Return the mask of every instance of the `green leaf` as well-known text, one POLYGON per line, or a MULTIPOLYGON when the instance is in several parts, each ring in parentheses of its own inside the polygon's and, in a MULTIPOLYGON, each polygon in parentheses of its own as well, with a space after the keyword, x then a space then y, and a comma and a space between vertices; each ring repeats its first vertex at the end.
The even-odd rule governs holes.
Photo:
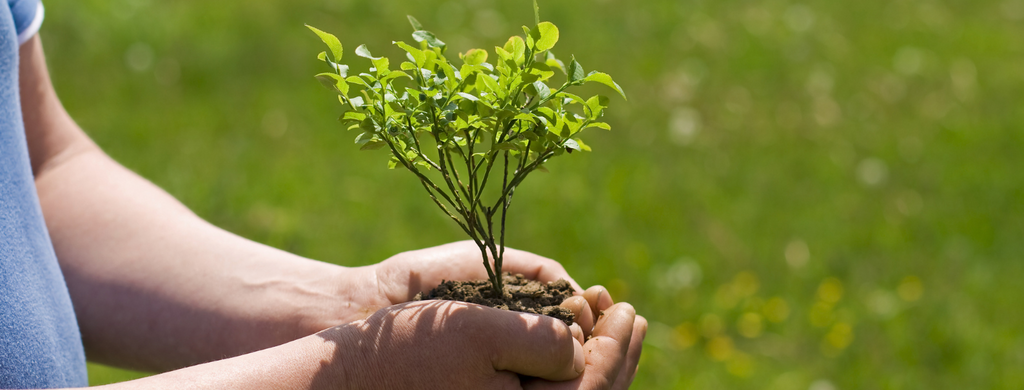
MULTIPOLYGON (((391 101, 393 102, 388 102, 387 106, 392 112, 397 114, 398 113, 404 114, 406 112, 404 107, 396 101, 391 101)), ((390 117, 392 113, 388 113, 386 114, 390 117)))
POLYGON ((590 127, 598 128, 606 130, 611 130, 611 126, 609 124, 602 122, 591 122, 585 127, 588 128, 592 128, 590 127))
POLYGON ((588 119, 592 120, 600 117, 602 112, 604 108, 608 107, 609 103, 609 99, 607 97, 598 95, 592 97, 586 101, 585 106, 588 111, 588 119))
POLYGON ((353 111, 349 111, 344 113, 340 119, 341 120, 345 120, 362 121, 366 119, 366 115, 365 114, 353 111))
POLYGON ((535 49, 539 52, 549 50, 555 46, 559 39, 559 30, 552 22, 541 22, 531 30, 530 35, 535 40, 535 49))
POLYGON ((328 47, 331 51, 334 62, 338 62, 342 59, 343 53, 343 47, 338 38, 331 34, 325 32, 307 24, 306 27, 315 33, 328 47))
POLYGON ((522 26, 523 30, 525 34, 525 38, 528 49, 529 48, 532 50, 536 50, 535 39, 529 34, 531 34, 531 30, 530 28, 526 26, 522 26))
POLYGON ((460 54, 460 58, 462 58, 465 64, 470 65, 479 65, 487 61, 488 57, 488 51, 481 49, 471 49, 464 54, 460 54))
POLYGON ((574 150, 579 151, 583 149, 581 147, 576 140, 572 139, 567 139, 562 145, 566 148, 567 152, 570 152, 574 150))
POLYGON ((419 49, 413 47, 401 41, 396 41, 392 43, 407 51, 412 58, 412 60, 420 67, 424 66, 424 64, 426 57, 423 51, 419 49))
POLYGON ((605 73, 599 72, 591 72, 582 82, 597 82, 608 86, 612 88, 618 92, 624 99, 628 100, 622 89, 618 84, 614 82, 611 76, 605 73))
POLYGON ((369 84, 362 78, 358 76, 350 76, 345 79, 349 83, 362 85, 364 86, 369 87, 369 84))
POLYGON ((406 61, 405 61, 400 64, 400 69, 402 70, 409 71, 417 69, 417 65, 413 63, 406 61))
POLYGON ((431 165, 428 163, 424 161, 415 161, 414 164, 415 165, 425 169, 428 171, 432 169, 431 165))
POLYGON ((482 74, 478 76, 483 82, 489 90, 495 94, 500 98, 504 98, 508 93, 495 79, 488 75, 482 74))
POLYGON ((363 132, 358 135, 355 139, 355 144, 360 145, 364 145, 369 142, 373 140, 374 136, 374 132, 363 132))
POLYGON ((563 117, 558 117, 554 124, 549 123, 548 130, 550 133, 555 135, 561 138, 566 136, 563 131, 565 123, 563 117))
POLYGON ((364 151, 367 150, 376 150, 384 147, 386 144, 385 142, 378 140, 371 140, 363 145, 363 146, 359 149, 364 151))
POLYGON ((561 98, 568 99, 563 102, 565 105, 573 103, 577 103, 582 105, 586 105, 586 101, 577 95, 571 93, 565 92, 558 93, 558 97, 563 97, 561 98))
POLYGON ((344 78, 345 77, 347 77, 347 74, 349 70, 349 66, 347 65, 340 64, 334 63, 332 62, 331 64, 335 69, 340 76, 344 78))
POLYGON ((384 77, 381 80, 382 83, 402 77, 406 77, 407 78, 412 79, 412 77, 406 73, 402 71, 391 71, 384 77))
POLYGON ((590 147, 584 143, 581 139, 574 139, 574 140, 580 148, 583 151, 588 152, 592 151, 591 147, 590 147))
POLYGON ((390 73, 389 67, 390 63, 388 58, 384 57, 379 57, 381 58, 373 59, 372 61, 378 77, 382 78, 386 76, 390 73))
POLYGON ((360 123, 360 128, 366 131, 367 132, 374 132, 378 131, 377 125, 376 124, 373 120, 372 118, 368 117, 361 122, 360 123))
POLYGON ((426 42, 430 47, 443 48, 447 47, 445 43, 437 38, 434 34, 428 31, 422 30, 418 30, 413 33, 413 38, 418 42, 426 42))
POLYGON ((585 77, 585 73, 581 65, 573 56, 569 66, 568 71, 569 82, 574 84, 583 82, 585 77))
POLYGON ((482 66, 478 65, 472 65, 464 64, 460 70, 460 74, 463 79, 467 80, 467 85, 472 85, 475 81, 475 73, 482 69, 482 66))
POLYGON ((358 56, 372 60, 378 60, 382 58, 383 57, 374 57, 370 52, 364 43, 363 45, 361 45, 355 50, 355 54, 358 56))
POLYGON ((322 51, 317 55, 318 60, 325 61, 325 62, 328 61, 326 51, 322 51))
POLYGON ((535 57, 535 51, 533 45, 527 44, 529 43, 524 43, 524 59, 524 63, 526 62, 525 60, 528 59, 532 62, 535 57))
POLYGON ((465 99, 475 102, 479 101, 479 98, 470 94, 462 92, 458 92, 457 95, 462 97, 465 99))
POLYGON ((503 49, 511 54, 511 58, 515 61, 517 65, 521 65, 525 60, 526 55, 525 54, 527 49, 525 41, 521 37, 517 36, 511 36, 504 46, 503 49))
POLYGON ((390 160, 388 161, 387 165, 389 169, 395 169, 398 165, 400 163, 397 157, 392 156, 390 160))
POLYGON ((482 116, 486 117, 490 117, 493 113, 492 107, 485 101, 481 100, 481 101, 476 102, 477 108, 477 112, 482 116))
POLYGON ((450 89, 454 89, 458 82, 456 75, 456 71, 450 63, 445 62, 439 64, 439 68, 441 68, 442 72, 447 80, 446 84, 450 89))
POLYGON ((541 107, 537 109, 538 114, 545 118, 550 122, 553 122, 557 120, 557 116, 555 112, 551 108, 545 107, 541 107))
POLYGON ((424 52, 425 56, 425 60, 424 64, 421 68, 429 69, 433 69, 438 59, 438 54, 432 50, 425 50, 424 52))
POLYGON ((414 31, 419 31, 424 29, 421 23, 414 17, 410 15, 406 15, 414 31))
POLYGON ((495 49, 496 54, 497 54, 502 61, 509 61, 513 60, 514 56, 513 54, 501 47, 496 46, 495 49))
POLYGON ((349 86, 347 82, 338 75, 333 73, 320 73, 315 76, 316 79, 329 90, 333 91, 346 96, 349 90, 349 86))
POLYGON ((574 114, 569 113, 564 117, 564 122, 569 131, 569 137, 579 132, 583 124, 582 119, 578 117, 574 114))
POLYGON ((541 99, 546 99, 551 95, 551 91, 549 87, 545 83, 541 81, 537 81, 532 84, 536 90, 538 94, 537 96, 541 99))
POLYGON ((564 64, 561 60, 558 60, 552 52, 548 51, 545 56, 545 64, 552 68, 557 68, 567 74, 566 72, 566 68, 564 64))
POLYGON ((549 79, 555 75, 554 71, 552 71, 550 66, 544 63, 538 63, 533 63, 528 70, 528 74, 536 76, 538 80, 545 81, 549 79))
POLYGON ((514 119, 524 122, 535 124, 538 122, 534 115, 529 114, 525 113, 521 113, 514 116, 514 119))

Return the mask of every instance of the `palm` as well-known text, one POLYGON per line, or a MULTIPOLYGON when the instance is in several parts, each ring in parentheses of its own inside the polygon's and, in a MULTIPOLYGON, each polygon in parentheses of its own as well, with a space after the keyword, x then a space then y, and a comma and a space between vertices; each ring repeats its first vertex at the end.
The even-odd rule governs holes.
MULTIPOLYGON (((474 280, 487 278, 480 252, 473 242, 465 241, 425 249, 401 253, 390 258, 376 266, 374 270, 381 298, 392 304, 408 302, 418 293, 433 288, 445 280, 474 280)), ((506 272, 520 273, 528 278, 544 281, 554 281, 560 278, 566 279, 582 294, 582 289, 572 280, 564 269, 557 262, 526 252, 507 248, 503 267, 506 272)))

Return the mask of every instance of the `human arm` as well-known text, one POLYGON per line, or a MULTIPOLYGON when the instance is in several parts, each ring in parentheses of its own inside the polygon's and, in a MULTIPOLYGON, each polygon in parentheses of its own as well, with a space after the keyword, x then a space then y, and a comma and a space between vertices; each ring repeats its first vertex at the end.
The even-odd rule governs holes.
MULTIPOLYGON (((504 311, 465 303, 444 301, 422 301, 388 307, 365 319, 327 329, 310 336, 257 352, 126 382, 103 386, 112 390, 169 389, 403 389, 490 390, 507 389, 519 383, 521 374, 541 378, 525 384, 524 389, 542 388, 571 389, 592 389, 564 381, 578 377, 587 359, 577 338, 581 336, 578 328, 570 329, 558 320, 549 317, 504 311)), ((610 315, 600 322, 596 332, 616 334, 623 323, 631 322, 631 307, 622 305, 609 309, 610 315)), ((589 355, 602 348, 615 353, 607 346, 591 346, 589 355)))

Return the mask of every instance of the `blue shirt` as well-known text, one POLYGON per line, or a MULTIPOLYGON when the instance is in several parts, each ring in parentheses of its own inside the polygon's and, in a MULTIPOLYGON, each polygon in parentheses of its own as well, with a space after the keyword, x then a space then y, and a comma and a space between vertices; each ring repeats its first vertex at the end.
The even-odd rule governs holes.
POLYGON ((28 154, 18 92, 18 45, 35 33, 41 20, 39 0, 7 0, 8 7, 0 6, 0 388, 47 388, 88 386, 84 351, 71 300, 55 255, 39 204, 28 154))

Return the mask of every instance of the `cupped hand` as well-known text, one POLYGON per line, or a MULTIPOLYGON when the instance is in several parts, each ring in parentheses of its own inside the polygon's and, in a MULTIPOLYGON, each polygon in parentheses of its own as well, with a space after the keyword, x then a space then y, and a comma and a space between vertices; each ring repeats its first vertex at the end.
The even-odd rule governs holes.
POLYGON ((422 301, 390 306, 365 319, 323 331, 318 336, 335 345, 334 358, 323 363, 334 369, 325 369, 314 381, 314 388, 325 388, 342 383, 351 388, 374 389, 625 389, 632 378, 622 378, 622 368, 630 364, 635 369, 639 351, 629 345, 646 330, 637 328, 637 318, 631 305, 622 303, 605 308, 590 337, 584 344, 582 331, 577 324, 570 327, 551 317, 505 311, 466 303, 446 301, 422 301))
POLYGON ((500 310, 467 303, 448 301, 418 301, 387 307, 365 319, 320 332, 318 336, 334 344, 334 358, 324 363, 331 369, 320 370, 323 374, 314 379, 314 388, 338 387, 364 389, 518 389, 519 374, 555 381, 571 380, 578 377, 585 367, 584 351, 577 337, 581 335, 579 329, 573 330, 554 318, 500 310))
MULTIPOLYGON (((578 294, 561 304, 574 312, 577 323, 572 328, 578 343, 584 345, 586 370, 583 375, 569 381, 555 382, 549 378, 539 378, 523 383, 524 388, 589 389, 627 389, 634 379, 648 323, 642 316, 637 316, 631 305, 616 304, 603 286, 595 286, 583 291, 558 262, 532 253, 506 248, 503 271, 522 274, 527 278, 543 281, 568 280, 578 294)), ((419 250, 400 253, 378 264, 361 269, 374 284, 376 288, 362 289, 366 294, 364 305, 382 307, 409 302, 417 293, 431 289, 445 280, 468 280, 487 278, 479 248, 471 241, 463 241, 419 250)), ((531 315, 515 313, 518 317, 531 315)), ((366 310, 367 316, 374 311, 366 310)), ((391 310, 390 306, 382 311, 391 310)), ((515 371, 520 374, 531 374, 515 371)))
MULTIPOLYGON (((418 292, 424 292, 440 284, 445 280, 473 280, 486 279, 487 275, 480 250, 473 241, 462 241, 424 249, 400 253, 378 264, 370 266, 378 285, 378 291, 386 301, 395 304, 409 302, 418 292)), ((522 274, 528 279, 550 282, 566 279, 580 295, 583 291, 558 262, 529 252, 505 248, 502 271, 514 274, 522 274)))

